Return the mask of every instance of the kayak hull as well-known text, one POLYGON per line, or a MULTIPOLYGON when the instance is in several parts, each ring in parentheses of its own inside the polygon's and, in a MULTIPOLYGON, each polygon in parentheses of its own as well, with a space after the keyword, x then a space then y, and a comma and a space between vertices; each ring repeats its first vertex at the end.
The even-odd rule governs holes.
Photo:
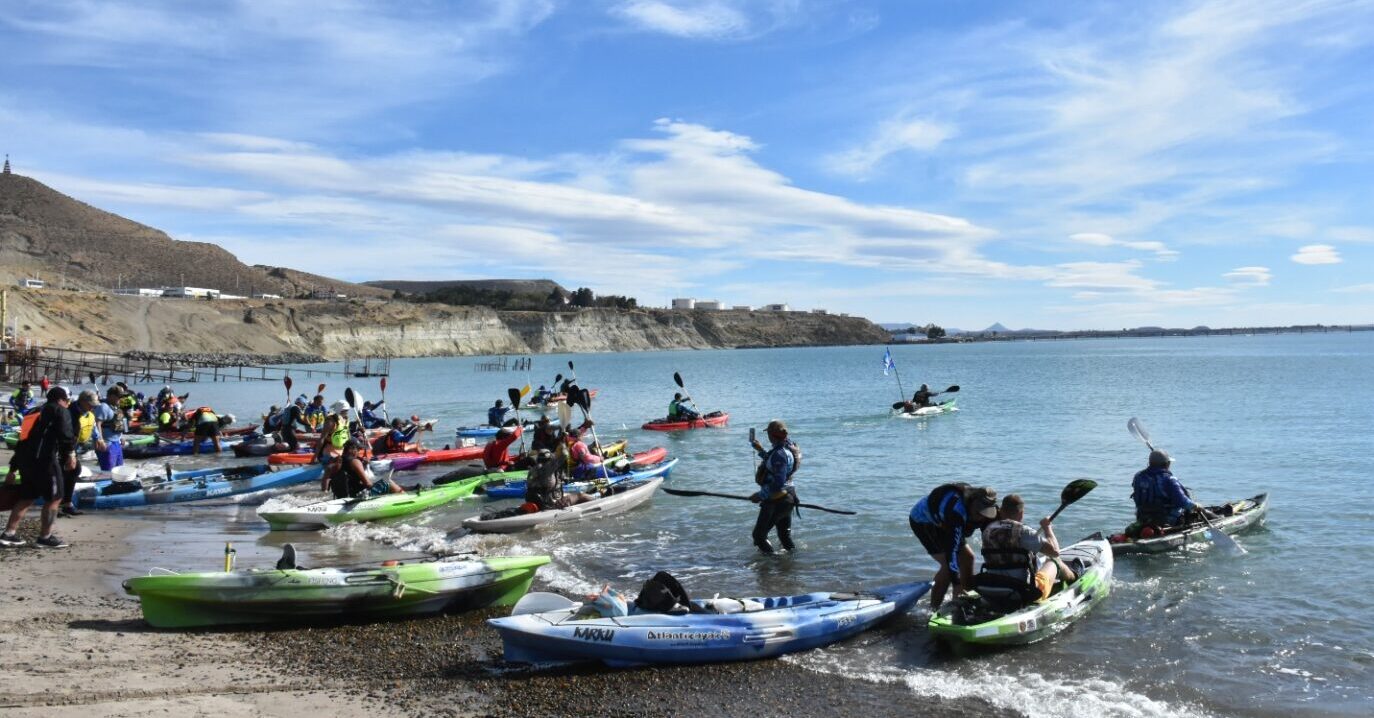
POLYGON ((645 430, 656 431, 679 431, 723 426, 727 424, 729 419, 729 413, 715 412, 690 421, 677 421, 655 420, 644 423, 641 428, 645 430))
POLYGON ((910 609, 931 587, 929 581, 883 587, 863 593, 849 594, 823 592, 790 596, 745 599, 762 605, 764 610, 719 614, 643 614, 612 618, 574 618, 577 608, 492 619, 488 621, 502 636, 506 661, 522 663, 551 663, 599 661, 613 667, 659 664, 694 664, 756 660, 818 648, 848 639, 910 609))
POLYGON ((73 500, 78 507, 84 509, 114 509, 187 502, 232 496, 294 485, 320 479, 324 467, 315 465, 272 472, 267 466, 247 467, 249 475, 243 476, 239 470, 221 468, 187 472, 174 476, 172 481, 164 481, 152 484, 141 490, 110 495, 103 492, 102 488, 96 487, 74 493, 73 500))
MULTIPOLYGON (((626 481, 645 480, 660 477, 664 479, 670 478, 671 471, 676 465, 679 459, 673 459, 632 471, 628 473, 610 476, 610 482, 615 483, 626 481)), ((497 499, 524 498, 527 487, 526 480, 521 479, 487 487, 485 491, 488 498, 497 499)), ((593 490, 595 481, 566 482, 563 491, 584 493, 593 490)))
MULTIPOLYGON (((1118 555, 1163 553, 1184 548, 1190 545, 1206 545, 1212 543, 1206 535, 1210 530, 1204 522, 1189 526, 1185 531, 1168 533, 1163 536, 1146 539, 1133 539, 1120 535, 1112 537, 1112 551, 1118 555)), ((1224 515, 1211 521, 1217 529, 1229 535, 1239 533, 1263 522, 1268 510, 1268 493, 1262 493, 1250 498, 1227 504, 1235 509, 1231 516, 1224 515)), ((1222 511, 1226 507, 1207 507, 1214 512, 1222 511)))
POLYGON ((910 412, 899 410, 895 413, 899 418, 914 419, 926 418, 954 412, 958 412, 957 399, 951 399, 935 405, 920 408, 910 412))
POLYGON ((383 618, 513 604, 527 591, 537 569, 550 561, 548 556, 472 558, 458 557, 372 568, 270 569, 182 574, 158 574, 130 579, 123 583, 126 593, 140 598, 144 619, 155 628, 183 628, 250 624, 297 623, 303 620, 383 618))
POLYGON ((570 507, 508 517, 487 519, 479 517, 469 518, 462 523, 463 527, 478 533, 514 533, 534 528, 539 526, 593 519, 623 513, 649 501, 663 482, 663 478, 656 478, 641 482, 633 481, 620 484, 621 492, 570 507))
POLYGON ((504 479, 511 474, 490 474, 401 494, 388 494, 365 500, 347 499, 333 499, 291 509, 276 511, 259 509, 258 516, 269 523, 271 530, 316 530, 343 523, 373 521, 408 516, 458 500, 472 496, 477 488, 487 483, 504 479))
POLYGON ((962 652, 984 648, 994 648, 1028 644, 1043 640, 1067 628, 1088 613, 1110 593, 1114 565, 1112 550, 1107 540, 1096 534, 1091 537, 1062 549, 1060 556, 1067 563, 1076 558, 1082 560, 1088 567, 1077 581, 1047 598, 1016 611, 973 623, 962 617, 961 611, 972 609, 971 615, 981 617, 981 599, 975 601, 959 598, 947 602, 929 619, 928 628, 938 642, 962 652))

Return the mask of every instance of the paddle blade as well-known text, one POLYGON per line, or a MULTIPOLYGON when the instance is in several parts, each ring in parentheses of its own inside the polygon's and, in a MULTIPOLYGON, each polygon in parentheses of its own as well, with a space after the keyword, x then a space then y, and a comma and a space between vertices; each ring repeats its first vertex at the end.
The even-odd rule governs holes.
POLYGON ((592 398, 589 390, 581 387, 580 392, 580 403, 585 412, 591 412, 591 404, 592 398))
POLYGON ((325 390, 327 385, 324 383, 320 383, 317 388, 317 394, 323 394, 325 390))
POLYGON ((558 594, 543 592, 530 592, 521 598, 512 609, 511 615, 520 615, 565 610, 579 606, 581 604, 558 594))
POLYGON ((1153 451, 1154 447, 1149 434, 1137 418, 1131 417, 1128 421, 1127 427, 1129 432, 1153 451))
POLYGON ((512 407, 518 408, 521 400, 521 393, 519 389, 513 387, 508 389, 508 394, 512 407))
POLYGON ((387 377, 383 376, 380 380, 380 390, 383 394, 386 390, 387 386, 387 377))
POLYGON ((904 401, 900 401, 898 402, 894 402, 891 407, 893 410, 897 410, 901 409, 905 406, 906 402, 904 401))
POLYGON ((529 395, 532 390, 531 385, 527 384, 520 389, 519 394, 522 397, 529 395))
POLYGON ((570 360, 567 362, 569 370, 575 373, 575 369, 573 361, 570 360))
POLYGON ((1061 493, 1061 503, 1065 506, 1072 504, 1085 496, 1098 486, 1097 482, 1090 479, 1077 479, 1065 486, 1061 493))
POLYGON ((1209 529, 1208 535, 1215 545, 1227 553, 1234 556, 1244 555, 1248 552, 1242 547, 1229 535, 1218 529, 1204 513, 1203 518, 1209 529))
POLYGON ((683 380, 678 372, 674 372, 673 377, 675 382, 679 388, 685 388, 683 380))
POLYGON ((562 381, 564 376, 560 373, 557 373, 553 385, 559 385, 562 381))
POLYGON ((292 379, 288 376, 283 376, 283 382, 284 386, 287 393, 289 396, 293 384, 292 379))
POLYGON ((945 391, 940 393, 954 393, 960 391, 960 385, 950 385, 945 391))
POLYGON ((571 406, 565 401, 557 405, 558 416, 560 424, 567 426, 571 424, 572 414, 571 406))

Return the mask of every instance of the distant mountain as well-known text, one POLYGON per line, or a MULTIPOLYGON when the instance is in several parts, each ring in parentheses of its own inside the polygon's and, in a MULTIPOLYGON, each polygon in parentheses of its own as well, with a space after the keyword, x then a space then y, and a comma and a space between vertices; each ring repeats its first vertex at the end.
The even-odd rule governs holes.
POLYGON ((546 299, 556 289, 566 298, 571 293, 553 280, 545 279, 526 280, 522 279, 484 279, 480 280, 379 280, 364 282, 367 286, 410 294, 424 295, 441 289, 459 288, 498 292, 510 292, 517 295, 528 295, 546 299))
POLYGON ((1005 333, 1013 330, 1010 330, 999 322, 985 328, 982 332, 989 333, 995 332, 1000 333, 1005 333))
POLYGON ((97 290, 125 287, 189 286, 217 289, 225 293, 246 295, 254 291, 291 297, 321 289, 354 296, 385 296, 385 292, 345 282, 284 269, 246 265, 229 252, 213 244, 175 240, 162 231, 97 208, 63 194, 31 178, 14 174, 0 174, 0 278, 8 283, 29 276, 75 288, 97 290))

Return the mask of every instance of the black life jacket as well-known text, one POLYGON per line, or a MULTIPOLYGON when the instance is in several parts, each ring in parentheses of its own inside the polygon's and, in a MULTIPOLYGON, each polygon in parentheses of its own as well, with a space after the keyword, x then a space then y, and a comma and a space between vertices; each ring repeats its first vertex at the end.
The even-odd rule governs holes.
POLYGON ((995 570, 999 572, 1018 572, 1017 576, 1028 584, 1032 582, 1035 569, 1035 556, 1020 545, 1019 538, 1023 524, 1007 519, 1000 519, 984 527, 982 553, 984 560, 984 570, 995 570))

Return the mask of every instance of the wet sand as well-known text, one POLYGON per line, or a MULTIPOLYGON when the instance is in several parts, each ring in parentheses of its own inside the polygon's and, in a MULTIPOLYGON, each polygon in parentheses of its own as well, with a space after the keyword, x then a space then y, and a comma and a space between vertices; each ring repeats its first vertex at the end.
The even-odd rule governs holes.
MULTIPOLYGON (((438 716, 827 716, 833 715, 966 717, 988 715, 993 707, 977 701, 939 702, 914 695, 902 685, 873 683, 813 672, 783 661, 612 671, 592 667, 535 671, 502 663, 499 637, 482 622, 498 610, 392 622, 273 630, 176 632, 154 630, 142 622, 136 601, 120 593, 113 567, 129 546, 128 536, 142 524, 113 515, 91 513, 72 519, 59 519, 57 533, 73 545, 69 549, 4 549, 0 556, 0 708, 6 715, 87 718, 104 716, 193 715, 298 717, 317 713, 344 716, 387 714, 438 716)), ((20 533, 35 538, 37 522, 31 518, 20 533)))

